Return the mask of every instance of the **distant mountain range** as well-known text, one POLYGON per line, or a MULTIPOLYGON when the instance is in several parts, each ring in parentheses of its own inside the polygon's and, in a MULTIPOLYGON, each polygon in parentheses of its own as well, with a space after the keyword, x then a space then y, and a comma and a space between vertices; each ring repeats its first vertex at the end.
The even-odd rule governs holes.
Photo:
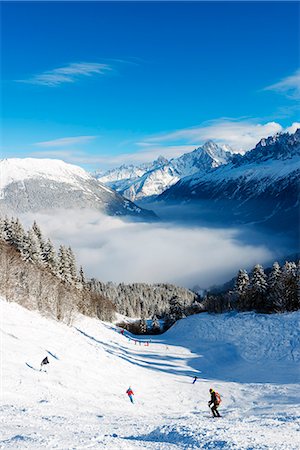
POLYGON ((260 141, 255 148, 242 155, 233 153, 211 141, 191 152, 170 160, 161 157, 151 163, 143 164, 139 166, 125 165, 101 175, 91 175, 81 168, 58 160, 25 158, 0 160, 0 212, 5 213, 33 212, 56 208, 86 208, 99 210, 110 215, 122 216, 128 215, 146 220, 156 219, 155 213, 136 205, 130 199, 138 201, 143 205, 152 200, 161 205, 169 205, 190 204, 200 217, 207 219, 211 218, 210 222, 233 224, 244 223, 262 223, 277 230, 298 232, 299 220, 300 130, 292 134, 279 134, 260 141))
POLYGON ((222 147, 211 141, 191 152, 170 160, 161 157, 152 163, 139 166, 122 166, 97 177, 98 179, 131 200, 139 201, 139 204, 146 205, 148 201, 168 205, 191 204, 201 217, 211 222, 236 224, 241 223, 262 223, 277 230, 292 230, 297 233, 299 222, 299 186, 300 164, 300 129, 293 134, 284 133, 263 139, 254 148, 243 155, 232 153, 231 149, 222 147))
POLYGON ((109 215, 120 216, 132 216, 143 219, 155 219, 156 215, 151 211, 139 207, 123 197, 108 187, 103 185, 83 169, 59 160, 26 158, 22 159, 13 158, 0 160, 0 213, 5 214, 10 214, 48 210, 56 208, 71 209, 79 209, 86 208, 99 210, 109 215))
POLYGON ((208 141, 202 146, 191 152, 170 160, 160 157, 152 163, 137 166, 131 165, 123 165, 117 168, 96 176, 99 181, 105 184, 132 201, 137 200, 153 198, 161 194, 171 186, 175 184, 184 177, 199 173, 204 174, 211 169, 219 166, 228 162, 232 155, 228 147, 222 147, 211 141, 208 141))
POLYGON ((157 201, 163 201, 168 203, 189 202, 200 202, 207 213, 212 210, 218 213, 219 217, 229 217, 231 221, 244 223, 255 222, 263 222, 276 228, 296 229, 299 225, 299 186, 300 164, 300 128, 293 134, 279 134, 260 141, 253 150, 249 151, 244 155, 233 155, 227 164, 221 165, 204 173, 202 171, 181 179, 174 185, 157 197, 157 201))

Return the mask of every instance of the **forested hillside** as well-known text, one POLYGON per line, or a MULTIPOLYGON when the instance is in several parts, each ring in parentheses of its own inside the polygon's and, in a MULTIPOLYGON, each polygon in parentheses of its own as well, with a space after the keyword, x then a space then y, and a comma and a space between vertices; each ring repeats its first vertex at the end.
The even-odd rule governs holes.
POLYGON ((79 312, 92 317, 97 317, 103 320, 113 321, 115 311, 130 317, 138 317, 149 318, 157 315, 161 317, 171 317, 173 322, 186 315, 199 306, 197 294, 187 289, 168 284, 149 285, 144 283, 136 283, 129 285, 108 283, 104 283, 94 279, 89 280, 85 275, 82 266, 78 270, 75 257, 71 247, 60 245, 58 253, 50 239, 46 240, 36 221, 27 232, 17 218, 6 219, 0 219, 0 294, 10 301, 14 301, 30 309, 36 309, 59 320, 70 322, 74 314, 79 312))
POLYGON ((199 296, 194 292, 188 289, 169 284, 157 284, 151 285, 144 283, 140 283, 126 284, 122 283, 118 284, 112 283, 104 283, 93 278, 89 283, 91 289, 110 299, 116 305, 118 312, 130 317, 151 317, 155 315, 162 316, 167 315, 175 309, 185 311, 192 307, 194 304, 198 304, 199 296))
POLYGON ((83 270, 77 271, 75 258, 71 248, 60 246, 58 254, 49 238, 46 242, 36 222, 28 231, 25 231, 19 220, 14 218, 10 219, 0 219, 0 294, 9 301, 16 302, 31 310, 38 310, 43 314, 65 322, 70 323, 74 315, 79 312, 90 317, 97 317, 103 320, 113 320, 115 308, 113 304, 99 294, 90 291, 86 285, 83 270))

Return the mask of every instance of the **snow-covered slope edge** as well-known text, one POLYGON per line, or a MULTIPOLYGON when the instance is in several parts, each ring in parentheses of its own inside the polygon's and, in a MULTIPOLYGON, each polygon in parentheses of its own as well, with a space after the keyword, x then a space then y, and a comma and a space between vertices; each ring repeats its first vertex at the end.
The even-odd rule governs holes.
POLYGON ((179 344, 180 336, 184 335, 184 345, 195 353, 202 354, 201 369, 206 378, 214 377, 223 380, 242 382, 295 383, 300 381, 300 312, 281 314, 265 315, 252 312, 242 313, 235 313, 221 314, 203 314, 192 316, 178 322, 167 334, 172 341, 179 344))
POLYGON ((0 160, 0 211, 5 214, 32 212, 61 208, 66 209, 79 209, 86 208, 94 210, 99 210, 110 215, 126 215, 149 219, 155 219, 154 213, 137 206, 108 187, 96 181, 93 177, 80 167, 63 162, 59 160, 27 158, 22 159, 13 158, 0 160))
MULTIPOLYGON (((115 331, 114 327, 96 320, 80 317, 75 320, 72 327, 44 318, 15 304, 8 303, 2 300, 0 304, 1 312, 1 341, 3 353, 1 418, 4 422, 0 439, 0 448, 10 449, 43 448, 79 448, 131 450, 138 449, 175 450, 190 448, 257 449, 296 449, 298 444, 297 409, 300 403, 298 387, 285 378, 288 371, 299 369, 299 353, 295 352, 297 340, 290 339, 299 322, 299 312, 277 316, 259 316, 245 314, 233 316, 223 315, 209 316, 205 314, 187 318, 177 323, 166 335, 153 337, 150 346, 136 345, 115 331), (262 344, 265 351, 279 337, 286 352, 279 361, 276 352, 250 352, 252 356, 267 355, 264 362, 265 379, 269 376, 271 360, 280 374, 277 384, 249 384, 241 380, 234 383, 213 377, 216 367, 227 368, 222 357, 228 337, 232 335, 230 342, 237 344, 239 338, 236 332, 248 322, 245 332, 255 331, 253 338, 253 349, 262 344), (212 385, 222 394, 222 419, 213 421, 207 411, 208 389, 212 385), (131 404, 124 393, 130 384, 135 393, 135 405, 131 404), (39 371, 39 362, 47 355, 50 362, 46 373, 39 371), (205 354, 198 353, 195 346, 205 337, 205 354), (195 373, 201 376, 195 385, 190 384, 195 373), (283 363, 287 364, 285 374, 280 367, 283 363), (293 347, 294 358, 287 357, 293 347), (219 344, 220 337, 224 340, 221 351, 219 344), (237 319, 237 325, 233 325, 233 318, 237 319)), ((242 346, 228 349, 226 357, 245 356, 242 346)))

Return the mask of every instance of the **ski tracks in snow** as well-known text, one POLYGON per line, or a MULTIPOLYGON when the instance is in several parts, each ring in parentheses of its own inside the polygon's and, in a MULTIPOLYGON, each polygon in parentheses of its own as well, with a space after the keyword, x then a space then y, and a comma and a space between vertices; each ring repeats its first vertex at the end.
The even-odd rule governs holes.
MULTIPOLYGON (((136 345, 106 325, 96 320, 85 318, 77 319, 74 329, 50 320, 15 305, 3 302, 3 311, 6 319, 4 345, 3 389, 0 417, 1 422, 0 449, 39 449, 78 450, 82 449, 109 450, 170 450, 201 449, 248 450, 298 450, 299 434, 299 393, 297 384, 287 383, 261 383, 233 382, 213 376, 218 356, 215 339, 204 342, 205 354, 200 352, 196 338, 201 342, 200 336, 190 336, 191 324, 198 325, 196 316, 180 322, 176 328, 180 330, 180 337, 174 330, 152 339, 150 346, 136 345), (222 395, 221 419, 213 419, 207 405, 209 395, 207 390, 212 386, 217 389, 222 395), (47 353, 49 357, 48 374, 34 369, 47 353), (125 392, 129 386, 133 388, 135 404, 130 403, 125 392), (192 385, 194 375, 201 377, 192 385)), ((234 322, 229 318, 232 325, 230 333, 234 335, 234 322)), ((199 320, 199 326, 204 325, 202 316, 199 320)), ((240 324, 244 323, 243 316, 239 316, 240 324)), ((249 330, 251 316, 247 317, 249 330)), ((219 366, 224 363, 220 357, 219 366)))

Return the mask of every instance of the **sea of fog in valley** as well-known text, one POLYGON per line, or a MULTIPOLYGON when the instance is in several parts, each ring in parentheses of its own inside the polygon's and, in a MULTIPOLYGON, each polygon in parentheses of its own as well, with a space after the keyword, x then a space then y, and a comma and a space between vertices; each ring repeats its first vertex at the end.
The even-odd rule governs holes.
POLYGON ((84 210, 61 210, 39 213, 29 213, 20 215, 24 225, 30 225, 35 219, 46 236, 51 238, 57 247, 61 244, 70 245, 75 252, 78 264, 83 266, 88 277, 95 277, 102 281, 108 281, 130 283, 136 282, 157 283, 171 283, 191 288, 196 285, 205 289, 212 285, 224 283, 233 277, 240 268, 250 269, 257 263, 268 265, 272 262, 296 251, 293 242, 287 237, 264 230, 256 230, 255 226, 229 225, 220 221, 201 221, 192 207, 187 205, 181 209, 173 207, 156 207, 155 212, 161 217, 160 221, 150 223, 129 221, 123 218, 108 216, 96 211, 84 210))

